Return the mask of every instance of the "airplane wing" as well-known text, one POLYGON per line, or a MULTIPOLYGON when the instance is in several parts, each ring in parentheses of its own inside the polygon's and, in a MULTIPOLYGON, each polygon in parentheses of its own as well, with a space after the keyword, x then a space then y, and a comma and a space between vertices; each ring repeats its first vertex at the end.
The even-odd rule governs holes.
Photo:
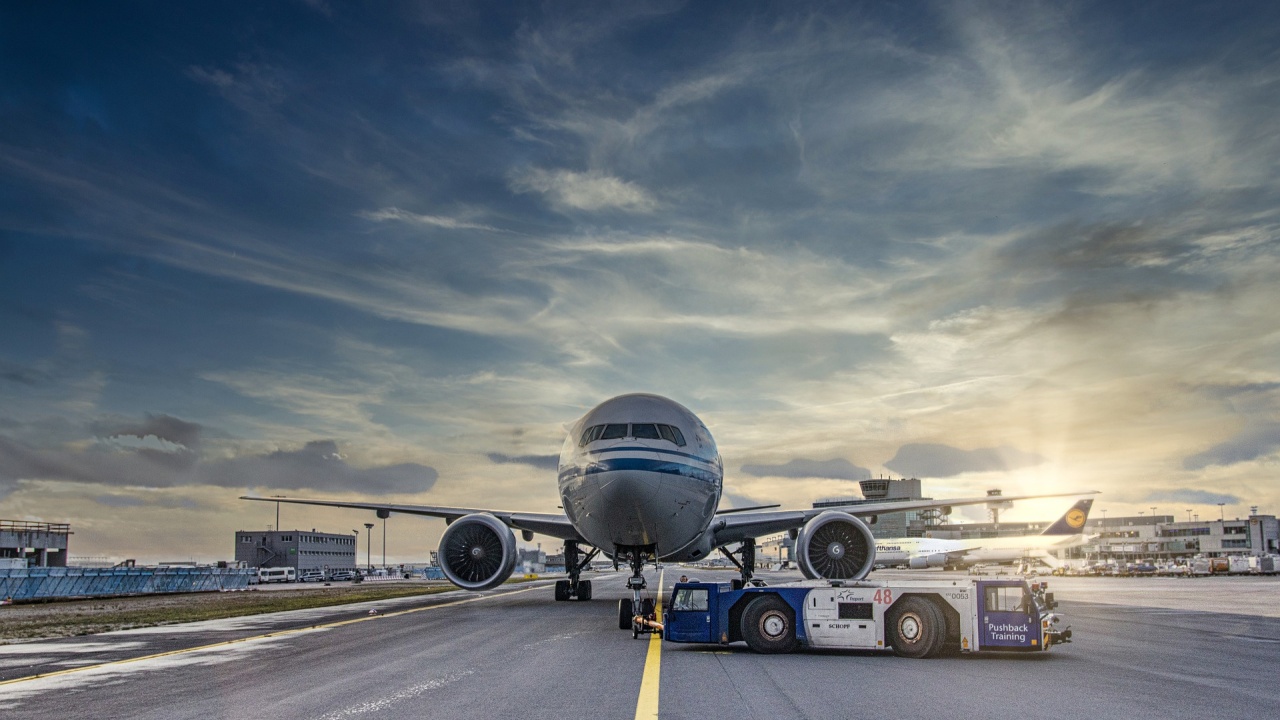
POLYGON ((389 504, 275 497, 241 496, 240 499, 248 500, 371 510, 442 518, 450 523, 464 516, 477 513, 487 513, 496 517, 505 524, 517 530, 524 530, 560 539, 585 542, 584 538, 577 532, 564 514, 516 512, 495 510, 438 506, 389 504))
POLYGON ((764 535, 792 530, 800 527, 817 515, 830 510, 842 511, 855 516, 864 517, 888 513, 1021 500, 1094 494, 1099 491, 1013 496, 1002 495, 940 500, 913 500, 866 503, 810 509, 744 513, 725 516, 717 515, 711 526, 715 533, 713 545, 721 546, 764 535))

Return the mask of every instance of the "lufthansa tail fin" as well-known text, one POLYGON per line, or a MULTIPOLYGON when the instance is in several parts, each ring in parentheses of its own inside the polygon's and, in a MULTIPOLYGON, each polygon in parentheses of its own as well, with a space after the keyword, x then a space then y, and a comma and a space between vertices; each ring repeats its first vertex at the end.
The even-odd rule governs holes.
POLYGON ((1076 535, 1082 534, 1094 499, 1084 499, 1076 502, 1061 518, 1044 530, 1041 534, 1048 536, 1076 535))

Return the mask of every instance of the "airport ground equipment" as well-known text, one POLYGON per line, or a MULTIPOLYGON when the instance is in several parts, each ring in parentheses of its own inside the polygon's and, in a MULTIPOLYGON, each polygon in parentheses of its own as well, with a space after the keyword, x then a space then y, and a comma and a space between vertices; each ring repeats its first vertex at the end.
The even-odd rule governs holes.
POLYGON ((731 583, 686 582, 675 584, 665 616, 663 636, 669 642, 726 644, 743 640, 752 650, 763 653, 791 652, 799 647, 888 650, 909 658, 927 658, 946 652, 1013 651, 1030 652, 1047 650, 1051 645, 1069 642, 1072 634, 1062 617, 1053 611, 1057 605, 1045 582, 1030 584, 1020 579, 979 580, 949 579, 932 581, 871 582, 863 581, 814 581, 778 586, 753 585, 736 590, 731 583))

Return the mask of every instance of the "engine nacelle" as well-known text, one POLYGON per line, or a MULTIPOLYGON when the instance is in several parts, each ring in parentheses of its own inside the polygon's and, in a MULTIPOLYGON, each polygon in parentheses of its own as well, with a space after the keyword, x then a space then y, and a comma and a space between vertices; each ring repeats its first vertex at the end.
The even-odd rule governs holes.
POLYGON ((867 525, 857 518, 847 513, 829 510, 813 518, 800 529, 795 542, 795 555, 802 573, 809 579, 825 579, 858 580, 864 578, 873 568, 875 557, 875 540, 867 525))
POLYGON ((944 553, 937 553, 922 557, 917 556, 910 559, 908 566, 911 569, 939 568, 947 566, 947 555, 944 553))
POLYGON ((513 572, 517 557, 515 536, 509 527, 489 513, 473 513, 453 521, 442 535, 438 553, 438 560, 444 574, 449 581, 465 590, 480 591, 496 587, 506 581, 513 572))

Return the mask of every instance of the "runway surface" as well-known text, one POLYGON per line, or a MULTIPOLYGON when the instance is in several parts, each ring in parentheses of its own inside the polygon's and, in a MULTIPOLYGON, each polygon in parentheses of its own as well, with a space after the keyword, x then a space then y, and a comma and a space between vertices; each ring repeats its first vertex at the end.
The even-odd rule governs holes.
MULTIPOLYGON (((594 601, 554 603, 549 583, 504 588, 482 596, 462 593, 30 643, 0 647, 0 682, 37 673, 73 671, 0 685, 0 713, 6 718, 492 718, 632 718, 656 706, 662 718, 978 718, 1275 717, 1280 703, 1280 618, 1231 613, 1230 584, 1191 580, 1213 612, 1145 606, 1136 585, 1124 586, 1125 604, 1083 601, 1091 594, 1111 600, 1105 585, 1064 588, 1060 598, 1077 640, 1046 653, 911 660, 870 652, 812 652, 781 656, 758 656, 745 648, 655 643, 616 628, 616 600, 624 595, 622 575, 593 576, 594 601), (371 605, 384 614, 368 616, 371 605)), ((681 569, 668 568, 664 579, 667 589, 681 569)), ((773 582, 796 578, 764 574, 773 582)))

